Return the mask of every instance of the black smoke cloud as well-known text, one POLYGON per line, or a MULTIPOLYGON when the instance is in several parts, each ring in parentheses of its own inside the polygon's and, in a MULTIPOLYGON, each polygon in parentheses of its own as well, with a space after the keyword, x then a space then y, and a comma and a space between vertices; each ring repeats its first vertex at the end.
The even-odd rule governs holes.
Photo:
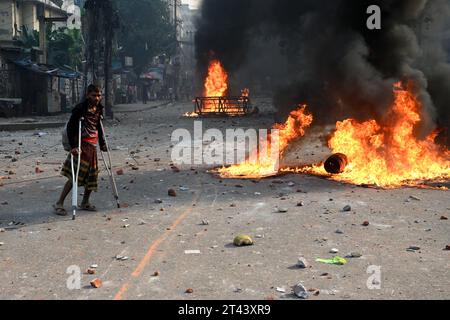
POLYGON ((274 102, 279 111, 280 117, 285 117, 298 103, 307 103, 314 113, 317 122, 324 123, 347 117, 353 117, 362 120, 374 118, 382 122, 387 120, 387 112, 393 101, 393 83, 407 79, 413 81, 415 93, 424 106, 421 125, 417 130, 418 136, 423 137, 439 126, 443 128, 450 128, 450 67, 448 53, 445 49, 445 30, 450 30, 450 0, 218 0, 203 0, 196 38, 197 59, 200 72, 205 74, 210 59, 214 57, 221 60, 229 73, 250 82, 261 83, 268 79, 273 90, 274 102), (382 11, 382 30, 369 30, 367 26, 367 8, 371 5, 378 5, 382 11))

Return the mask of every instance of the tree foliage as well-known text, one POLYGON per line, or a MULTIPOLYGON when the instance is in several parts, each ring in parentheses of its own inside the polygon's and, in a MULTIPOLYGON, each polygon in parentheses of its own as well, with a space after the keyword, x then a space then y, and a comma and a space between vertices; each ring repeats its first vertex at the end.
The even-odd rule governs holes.
POLYGON ((60 28, 56 30, 51 30, 47 32, 48 48, 48 59, 50 63, 62 66, 66 65, 75 68, 82 68, 83 50, 83 41, 81 31, 77 29, 60 28))
POLYGON ((168 6, 166 2, 162 0, 114 0, 120 20, 121 27, 119 32, 118 41, 119 48, 123 48, 118 52, 120 56, 128 56, 133 57, 135 69, 139 73, 145 69, 153 57, 162 54, 171 55, 175 52, 176 46, 176 40, 175 29, 170 20, 170 14, 168 6))

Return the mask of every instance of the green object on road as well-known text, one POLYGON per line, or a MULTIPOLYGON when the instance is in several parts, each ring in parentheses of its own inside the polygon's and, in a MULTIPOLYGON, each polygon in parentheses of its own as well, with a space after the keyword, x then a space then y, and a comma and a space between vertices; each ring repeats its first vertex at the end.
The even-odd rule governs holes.
POLYGON ((245 235, 240 235, 236 237, 233 242, 235 246, 246 246, 253 245, 253 241, 249 236, 245 235))
POLYGON ((316 259, 316 262, 319 262, 327 264, 339 265, 343 265, 347 264, 347 260, 341 257, 337 256, 332 259, 316 259))

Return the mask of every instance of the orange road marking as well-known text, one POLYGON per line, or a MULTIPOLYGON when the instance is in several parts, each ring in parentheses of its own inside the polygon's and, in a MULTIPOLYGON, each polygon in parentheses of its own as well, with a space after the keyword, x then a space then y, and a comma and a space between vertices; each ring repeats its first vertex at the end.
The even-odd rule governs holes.
MULTIPOLYGON (((140 262, 139 264, 131 275, 135 278, 139 277, 148 263, 155 253, 157 249, 160 245, 174 230, 186 217, 192 211, 194 207, 192 205, 198 200, 199 196, 197 195, 193 201, 190 207, 183 212, 174 222, 171 226, 169 230, 167 230, 157 239, 152 243, 147 252, 140 262)), ((129 287, 129 281, 122 286, 113 299, 114 300, 122 300, 124 294, 128 291, 129 287)))

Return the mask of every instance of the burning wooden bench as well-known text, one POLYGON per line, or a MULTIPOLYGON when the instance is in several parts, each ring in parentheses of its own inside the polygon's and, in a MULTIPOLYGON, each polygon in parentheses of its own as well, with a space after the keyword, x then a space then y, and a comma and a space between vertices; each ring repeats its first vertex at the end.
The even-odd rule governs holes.
POLYGON ((194 114, 201 116, 243 116, 255 113, 257 109, 252 106, 249 96, 237 96, 233 97, 229 96, 225 96, 223 97, 197 97, 195 100, 195 105, 194 114))

